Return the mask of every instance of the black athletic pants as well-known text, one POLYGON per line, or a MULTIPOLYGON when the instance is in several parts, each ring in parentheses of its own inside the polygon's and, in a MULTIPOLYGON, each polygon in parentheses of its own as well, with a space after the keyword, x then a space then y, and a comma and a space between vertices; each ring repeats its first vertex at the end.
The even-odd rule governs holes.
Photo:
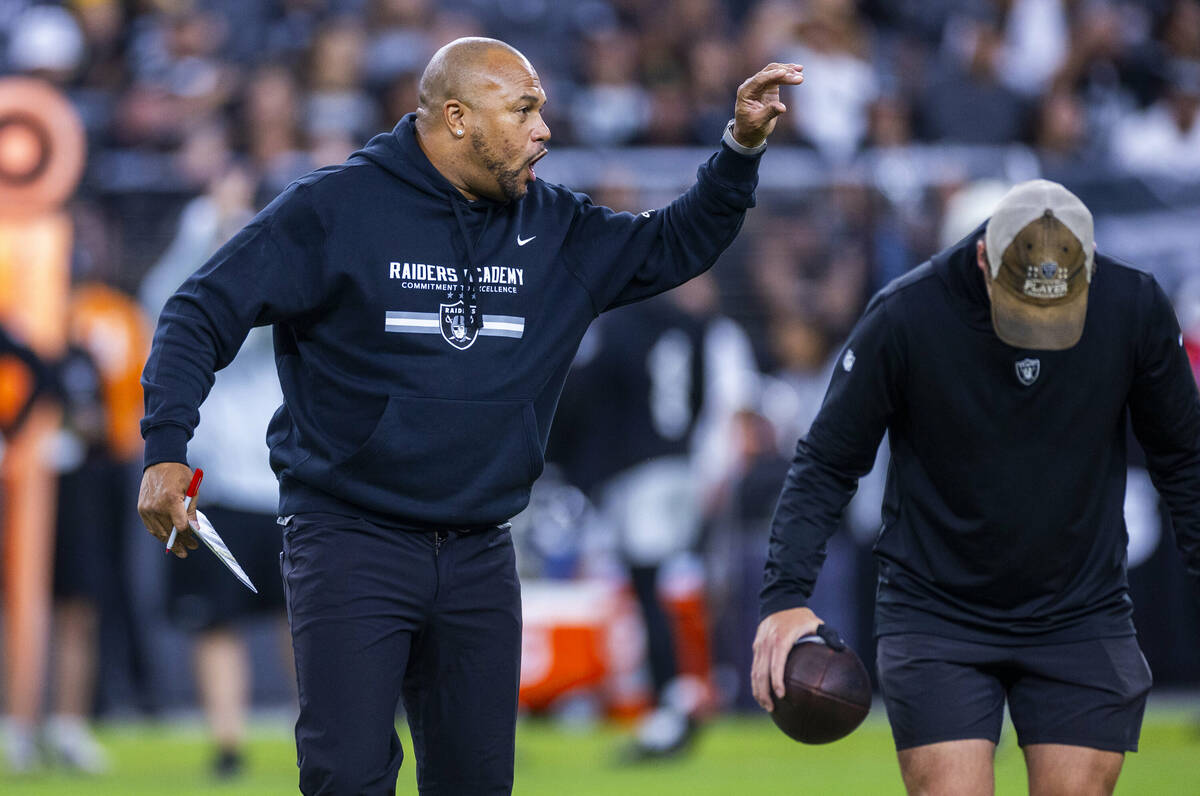
POLYGON ((300 712, 296 727, 300 789, 307 796, 393 795, 403 754, 394 727, 397 700, 402 697, 412 733, 420 794, 511 794, 521 638, 520 592, 511 537, 506 525, 470 533, 414 533, 378 526, 363 520, 328 514, 304 514, 287 520, 281 564, 295 653, 300 712))
POLYGON ((661 566, 631 566, 629 570, 631 580, 646 628, 648 657, 656 705, 661 703, 664 691, 669 683, 680 674, 675 653, 675 632, 658 591, 658 577, 661 566))

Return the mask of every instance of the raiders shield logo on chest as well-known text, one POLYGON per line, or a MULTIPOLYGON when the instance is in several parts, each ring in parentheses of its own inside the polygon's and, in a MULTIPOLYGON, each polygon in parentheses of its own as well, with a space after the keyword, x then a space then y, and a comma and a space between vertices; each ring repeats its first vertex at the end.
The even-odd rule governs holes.
POLYGON ((1040 372, 1040 360, 1035 358, 1025 358, 1015 362, 1015 371, 1018 379, 1023 386, 1030 386, 1038 379, 1040 372))

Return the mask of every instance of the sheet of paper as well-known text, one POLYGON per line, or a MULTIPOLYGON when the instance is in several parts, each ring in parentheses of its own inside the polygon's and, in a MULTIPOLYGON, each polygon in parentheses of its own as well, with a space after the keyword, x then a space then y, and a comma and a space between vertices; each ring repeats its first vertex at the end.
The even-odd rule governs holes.
POLYGON ((196 535, 202 543, 206 545, 238 579, 256 594, 257 590, 206 516, 201 511, 197 510, 196 515, 199 527, 196 535))

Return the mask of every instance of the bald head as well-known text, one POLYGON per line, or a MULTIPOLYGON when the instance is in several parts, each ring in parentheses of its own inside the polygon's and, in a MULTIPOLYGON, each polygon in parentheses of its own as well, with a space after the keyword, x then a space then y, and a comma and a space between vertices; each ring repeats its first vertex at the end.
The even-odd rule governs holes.
POLYGON ((535 69, 521 53, 504 42, 486 38, 461 38, 441 48, 432 58, 420 79, 415 138, 432 165, 469 199, 483 197, 505 201, 520 198, 536 178, 532 166, 545 152, 550 133, 540 113, 547 99, 535 69))
POLYGON ((476 103, 482 90, 496 80, 495 72, 518 65, 532 71, 528 61, 519 51, 501 40, 479 37, 465 37, 448 43, 435 53, 421 76, 418 87, 418 116, 427 122, 441 114, 443 105, 447 100, 456 99, 470 105, 476 103))

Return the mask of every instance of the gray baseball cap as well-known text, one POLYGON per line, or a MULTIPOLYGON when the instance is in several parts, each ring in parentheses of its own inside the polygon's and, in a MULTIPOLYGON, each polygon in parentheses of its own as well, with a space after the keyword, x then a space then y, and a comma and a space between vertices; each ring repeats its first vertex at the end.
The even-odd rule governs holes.
POLYGON ((1094 272, 1093 218, 1089 210, 1075 195, 1058 183, 1041 179, 1018 183, 1000 200, 986 227, 985 244, 991 277, 991 307, 993 326, 999 338, 1013 347, 1044 350, 1061 350, 1073 347, 1081 338, 1086 318, 1089 286, 1094 272))

